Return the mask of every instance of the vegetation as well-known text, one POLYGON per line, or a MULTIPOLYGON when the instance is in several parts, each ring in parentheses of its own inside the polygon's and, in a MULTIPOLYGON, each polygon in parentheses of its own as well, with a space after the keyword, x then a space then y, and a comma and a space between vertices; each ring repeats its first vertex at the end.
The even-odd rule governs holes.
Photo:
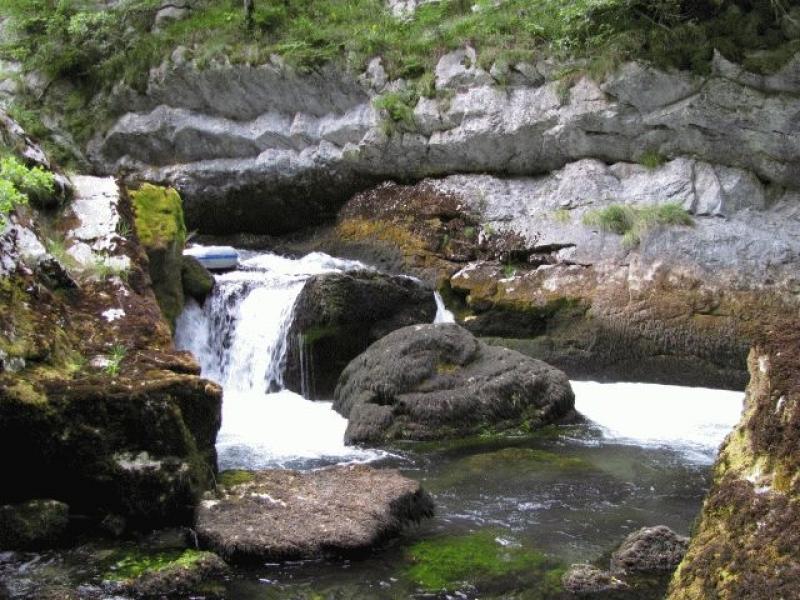
POLYGON ((639 163, 643 166, 649 169, 655 169, 661 166, 667 162, 667 158, 658 152, 653 150, 648 150, 639 157, 639 163))
POLYGON ((174 245, 182 249, 185 243, 186 233, 181 198, 177 191, 173 189, 144 183, 138 190, 130 191, 135 214, 136 229, 140 240, 146 248, 153 248, 174 245))
POLYGON ((657 226, 692 226, 693 222, 691 215, 680 205, 676 203, 668 203, 657 206, 636 207, 628 205, 613 204, 604 208, 587 212, 583 218, 583 223, 588 226, 594 227, 623 236, 623 244, 629 248, 638 245, 643 235, 649 230, 657 226))
POLYGON ((43 198, 54 193, 54 178, 53 174, 40 167, 28 168, 12 155, 0 159, 0 228, 5 224, 7 215, 18 206, 26 204, 32 199, 43 198))
MULTIPOLYGON (((330 62, 359 71, 371 57, 380 56, 390 77, 417 82, 412 92, 396 92, 380 101, 394 124, 407 122, 416 96, 433 94, 433 65, 443 53, 470 43, 477 49, 480 66, 532 61, 544 55, 588 59, 587 72, 599 77, 627 58, 638 58, 663 66, 708 72, 714 49, 756 71, 771 71, 784 64, 800 44, 784 37, 779 24, 788 4, 780 0, 509 0, 499 3, 489 0, 445 0, 421 6, 409 21, 391 17, 383 0, 287 0, 283 2, 257 2, 247 23, 239 0, 203 0, 187 18, 152 29, 159 3, 155 0, 127 0, 101 10, 90 0, 0 0, 0 13, 9 16, 15 40, 3 47, 0 56, 22 61, 25 71, 39 71, 51 78, 68 78, 75 88, 63 108, 67 126, 80 142, 86 140, 103 121, 99 105, 85 110, 91 96, 121 80, 143 91, 150 68, 164 60, 180 45, 200 67, 222 59, 237 63, 265 63, 275 54, 300 70, 313 69, 330 62)), ((33 98, 28 106, 16 108, 16 116, 31 130, 40 107, 33 98)))
POLYGON ((115 377, 119 374, 122 362, 127 354, 127 348, 121 344, 117 344, 112 347, 109 355, 108 356, 108 363, 104 369, 105 373, 111 377, 115 377))

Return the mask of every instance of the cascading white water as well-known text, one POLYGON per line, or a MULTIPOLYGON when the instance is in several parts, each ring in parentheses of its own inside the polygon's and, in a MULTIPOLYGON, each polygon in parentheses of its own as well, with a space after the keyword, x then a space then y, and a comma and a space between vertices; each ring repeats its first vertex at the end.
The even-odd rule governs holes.
POLYGON ((601 429, 604 439, 618 443, 642 446, 665 446, 678 450, 690 461, 702 464, 711 464, 715 458, 718 447, 740 418, 744 393, 713 389, 634 383, 617 383, 607 384, 573 381, 572 385, 576 398, 575 408, 601 429))
POLYGON ((283 370, 287 348, 287 334, 291 324, 294 305, 306 280, 312 275, 368 268, 363 263, 337 259, 321 253, 313 253, 296 260, 267 253, 254 255, 242 261, 238 270, 216 276, 215 292, 202 307, 191 300, 178 320, 176 331, 176 346, 193 353, 200 363, 204 375, 220 383, 224 387, 223 420, 217 443, 220 468, 261 468, 269 466, 300 467, 333 462, 373 460, 383 454, 345 446, 343 440, 346 421, 331 409, 331 403, 309 401, 299 395, 283 389, 283 370))
POLYGON ((434 296, 436 304, 437 311, 435 316, 434 323, 455 323, 455 317, 453 313, 447 309, 439 292, 434 292, 434 296))

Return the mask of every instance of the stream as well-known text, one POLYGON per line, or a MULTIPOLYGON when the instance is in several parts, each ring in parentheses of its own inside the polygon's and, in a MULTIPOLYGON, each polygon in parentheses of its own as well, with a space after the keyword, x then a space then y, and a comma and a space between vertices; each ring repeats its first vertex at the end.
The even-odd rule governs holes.
MULTIPOLYGON (((239 599, 391 599, 438 596, 422 592, 408 572, 413 563, 408 549, 427 540, 483 536, 499 548, 522 548, 541 554, 550 571, 533 569, 521 578, 506 578, 496 590, 497 583, 469 585, 452 597, 542 599, 560 597, 553 589, 551 577, 573 562, 597 562, 606 557, 627 534, 643 526, 663 524, 686 536, 698 513, 710 480, 710 468, 720 443, 740 417, 743 393, 647 384, 573 382, 577 410, 587 419, 577 424, 550 427, 530 435, 464 439, 437 443, 401 443, 383 450, 348 447, 342 442, 346 421, 331 409, 331 402, 311 401, 283 388, 282 374, 293 307, 305 281, 312 275, 365 268, 363 264, 316 253, 295 260, 268 253, 244 253, 238 270, 217 275, 217 287, 203 307, 190 302, 178 321, 175 344, 197 356, 204 374, 224 387, 223 420, 217 443, 220 469, 298 468, 311 469, 333 464, 363 462, 396 468, 416 479, 435 497, 436 517, 406 531, 401 538, 371 554, 352 561, 317 561, 263 566, 241 570, 227 583, 227 596, 239 599)), ((436 322, 452 321, 438 296, 436 322)), ((652 586, 652 598, 663 596, 663 580, 652 586)))

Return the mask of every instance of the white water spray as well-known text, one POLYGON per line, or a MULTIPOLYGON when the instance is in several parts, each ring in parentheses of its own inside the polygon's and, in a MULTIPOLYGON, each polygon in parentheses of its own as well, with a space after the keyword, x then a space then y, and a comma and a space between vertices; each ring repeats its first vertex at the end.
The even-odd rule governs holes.
POLYGON ((618 443, 642 446, 663 446, 677 449, 690 461, 705 464, 713 462, 719 446, 740 418, 744 394, 725 390, 633 383, 619 383, 607 384, 573 381, 572 386, 575 393, 577 410, 601 428, 604 439, 618 443))

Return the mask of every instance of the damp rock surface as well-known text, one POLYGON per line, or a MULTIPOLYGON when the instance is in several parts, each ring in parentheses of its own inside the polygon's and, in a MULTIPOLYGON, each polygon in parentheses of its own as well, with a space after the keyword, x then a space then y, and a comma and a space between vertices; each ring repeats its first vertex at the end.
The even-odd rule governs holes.
POLYGON ((685 554, 688 546, 688 538, 677 534, 666 526, 644 527, 629 535, 612 555, 611 566, 614 571, 638 571, 642 572, 663 571, 670 571, 676 568, 685 554))
POLYGON ((201 543, 232 562, 313 558, 331 554, 346 554, 365 550, 399 532, 405 525, 433 515, 433 501, 417 482, 404 477, 394 470, 376 469, 365 466, 341 466, 314 471, 304 472, 278 469, 252 472, 251 476, 239 476, 218 487, 217 494, 207 496, 197 511, 197 533, 201 543))

